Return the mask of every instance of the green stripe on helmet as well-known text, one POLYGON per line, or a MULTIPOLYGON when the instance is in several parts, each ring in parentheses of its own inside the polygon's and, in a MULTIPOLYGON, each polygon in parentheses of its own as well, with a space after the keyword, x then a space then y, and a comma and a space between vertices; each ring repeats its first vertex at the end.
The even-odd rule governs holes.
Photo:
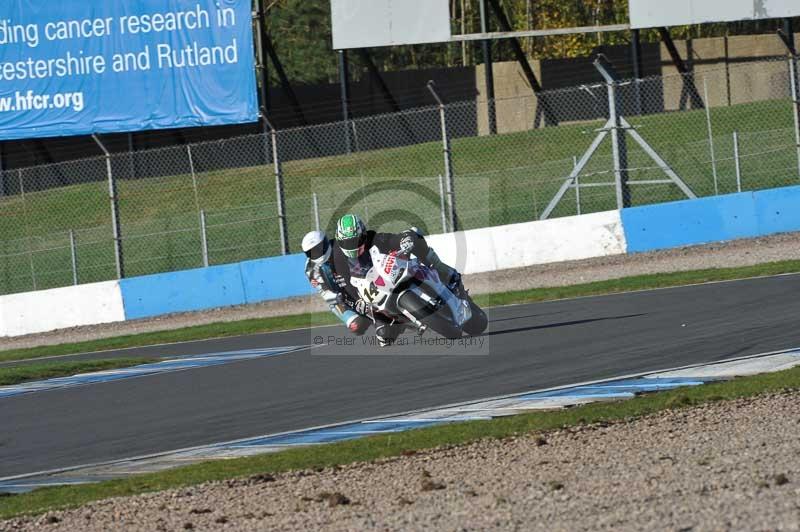
POLYGON ((349 258, 354 259, 358 257, 363 247, 363 236, 365 232, 365 226, 358 216, 354 214, 346 214, 337 222, 337 238, 341 250, 349 258))
POLYGON ((361 224, 357 215, 351 214, 347 214, 339 220, 337 227, 337 239, 341 240, 356 237, 361 233, 361 224))
POLYGON ((358 258, 359 254, 359 249, 350 250, 342 249, 343 254, 347 257, 351 259, 354 259, 358 258))

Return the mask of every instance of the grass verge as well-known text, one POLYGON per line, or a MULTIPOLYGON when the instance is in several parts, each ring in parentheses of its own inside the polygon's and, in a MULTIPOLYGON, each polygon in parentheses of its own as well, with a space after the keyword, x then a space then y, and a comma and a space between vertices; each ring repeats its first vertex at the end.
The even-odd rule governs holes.
POLYGON ((565 410, 537 412, 487 421, 473 421, 372 437, 346 442, 304 448, 246 458, 202 463, 168 471, 90 485, 45 488, 26 494, 0 498, 0 518, 9 518, 23 514, 37 514, 50 510, 75 507, 104 498, 132 495, 194 485, 205 482, 268 473, 278 473, 291 470, 319 468, 385 458, 446 445, 458 445, 484 438, 499 438, 591 423, 630 420, 672 408, 681 408, 717 401, 749 397, 765 393, 800 389, 800 367, 789 370, 717 383, 640 396, 633 399, 610 403, 597 403, 565 410))
POLYGON ((7 367, 0 368, 0 386, 4 386, 20 384, 25 382, 55 378, 90 372, 124 368, 155 362, 157 359, 139 358, 116 359, 62 362, 39 363, 21 366, 7 367))
MULTIPOLYGON (((24 349, 0 351, 0 362, 32 359, 44 357, 189 341, 263 333, 309 327, 336 324, 335 318, 328 313, 315 313, 289 316, 247 320, 196 326, 168 331, 138 334, 84 342, 24 349)), ((800 260, 769 263, 739 268, 711 269, 661 274, 644 275, 555 288, 540 288, 477 296, 476 301, 483 307, 539 302, 569 298, 620 293, 641 290, 674 287, 709 282, 741 279, 800 272, 800 260)))

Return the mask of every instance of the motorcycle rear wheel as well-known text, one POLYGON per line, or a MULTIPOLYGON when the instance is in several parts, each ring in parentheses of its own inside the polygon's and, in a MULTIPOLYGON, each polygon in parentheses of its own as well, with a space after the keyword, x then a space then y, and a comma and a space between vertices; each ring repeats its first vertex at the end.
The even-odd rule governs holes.
POLYGON ((433 312, 430 306, 415 293, 411 291, 406 291, 398 298, 397 305, 410 313, 419 321, 442 336, 449 339, 458 339, 462 337, 463 333, 461 329, 453 324, 449 319, 441 314, 449 311, 445 308, 441 309, 437 312, 433 312))

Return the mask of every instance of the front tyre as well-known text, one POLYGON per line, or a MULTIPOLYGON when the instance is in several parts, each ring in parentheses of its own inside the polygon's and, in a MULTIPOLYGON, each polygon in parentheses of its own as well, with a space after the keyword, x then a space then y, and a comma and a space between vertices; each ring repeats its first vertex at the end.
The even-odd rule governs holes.
POLYGON ((472 316, 470 320, 463 327, 464 332, 470 336, 477 336, 482 334, 488 327, 488 317, 485 312, 476 304, 474 302, 470 296, 466 296, 470 305, 472 316))
POLYGON ((436 312, 423 300, 415 293, 409 290, 400 295, 397 302, 397 305, 411 314, 422 323, 442 336, 449 339, 457 339, 461 338, 463 334, 461 329, 453 324, 443 313, 448 312, 444 309, 436 312))

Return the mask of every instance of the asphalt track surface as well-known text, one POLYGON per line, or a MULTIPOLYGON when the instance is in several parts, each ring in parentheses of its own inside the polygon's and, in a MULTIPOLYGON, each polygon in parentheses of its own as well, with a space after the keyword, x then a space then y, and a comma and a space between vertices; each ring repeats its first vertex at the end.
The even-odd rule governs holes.
POLYGON ((383 351, 350 336, 341 328, 331 327, 132 349, 87 356, 181 356, 256 348, 315 344, 315 337, 323 337, 323 345, 279 356, 212 367, 0 399, 0 477, 92 463, 411 410, 483 398, 777 350, 800 346, 800 275, 794 275, 490 309, 490 331, 471 346, 421 346, 408 336, 408 344, 383 351), (355 339, 353 346, 338 346, 327 337, 355 339))

